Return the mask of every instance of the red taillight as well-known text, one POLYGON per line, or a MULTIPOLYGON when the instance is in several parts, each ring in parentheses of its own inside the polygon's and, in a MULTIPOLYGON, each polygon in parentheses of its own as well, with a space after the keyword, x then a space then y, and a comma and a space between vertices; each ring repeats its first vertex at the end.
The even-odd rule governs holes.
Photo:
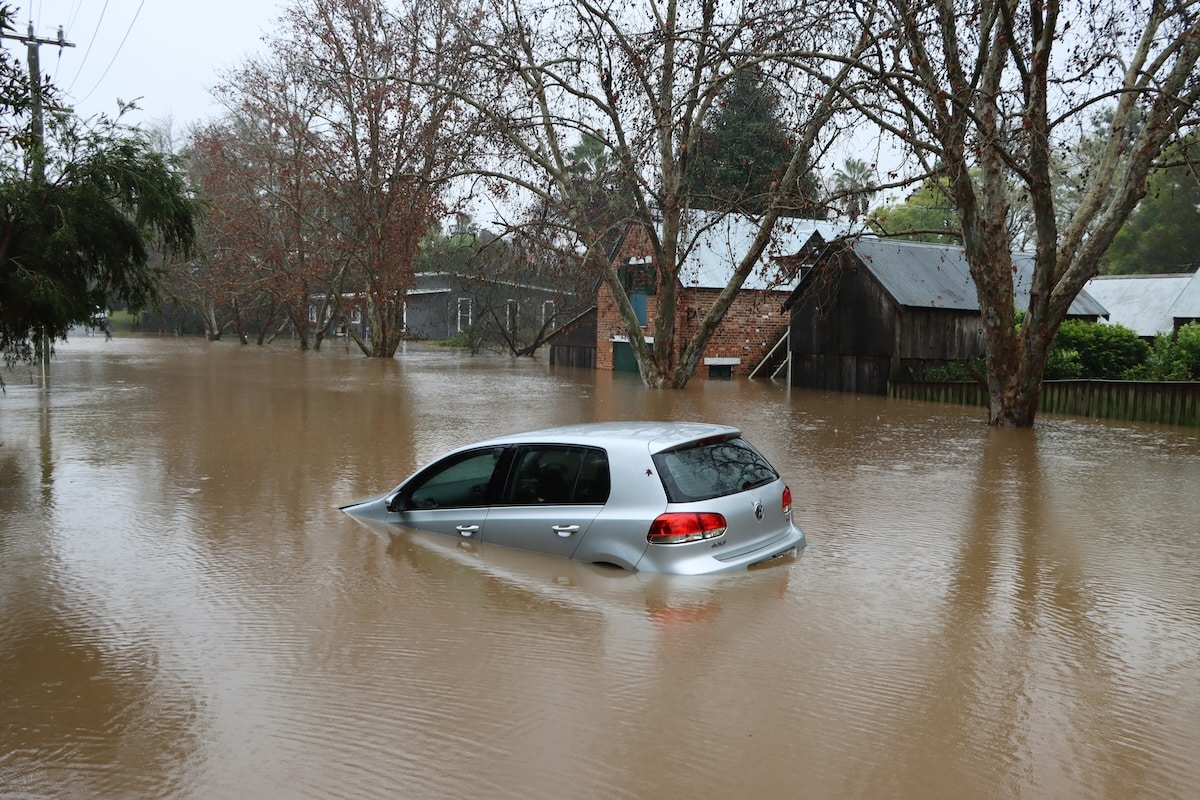
POLYGON ((782 509, 785 516, 790 515, 792 508, 792 494, 789 487, 785 485, 782 497, 782 509))
POLYGON ((665 513, 657 517, 652 524, 647 536, 649 542, 657 544, 677 544, 715 538, 724 535, 726 528, 726 520, 721 514, 710 512, 686 512, 682 513, 665 513))

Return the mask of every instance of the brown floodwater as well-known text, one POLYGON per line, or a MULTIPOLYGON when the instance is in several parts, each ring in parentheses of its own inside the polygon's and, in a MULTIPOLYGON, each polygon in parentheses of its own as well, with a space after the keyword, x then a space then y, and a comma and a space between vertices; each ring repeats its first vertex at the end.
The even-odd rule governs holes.
POLYGON ((762 381, 696 381, 683 392, 648 392, 633 378, 412 345, 391 361, 365 360, 338 343, 317 354, 182 339, 78 337, 60 348, 44 389, 35 370, 5 371, 0 417, 0 798, 1197 798, 1200 790, 1200 430, 1044 416, 1033 431, 989 431, 982 410, 795 390, 762 381), (369 528, 343 515, 335 505, 387 488, 447 448, 498 433, 573 420, 698 419, 739 425, 788 478, 809 546, 797 559, 752 573, 689 579, 624 573, 427 534, 369 528))

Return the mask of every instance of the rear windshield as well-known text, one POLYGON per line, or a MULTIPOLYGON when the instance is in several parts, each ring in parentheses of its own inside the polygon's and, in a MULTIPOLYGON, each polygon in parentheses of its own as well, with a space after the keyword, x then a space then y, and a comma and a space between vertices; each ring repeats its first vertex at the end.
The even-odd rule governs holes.
POLYGON ((742 438, 732 438, 716 441, 706 441, 655 454, 653 458, 662 477, 670 502, 691 502, 733 494, 770 483, 779 477, 773 467, 742 438))

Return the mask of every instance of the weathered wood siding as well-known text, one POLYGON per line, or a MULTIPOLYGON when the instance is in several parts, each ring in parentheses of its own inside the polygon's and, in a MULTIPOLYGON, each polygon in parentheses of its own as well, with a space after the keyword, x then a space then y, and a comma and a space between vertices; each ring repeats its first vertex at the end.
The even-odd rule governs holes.
POLYGON ((825 355, 858 355, 891 357, 893 353, 896 310, 887 295, 866 270, 851 266, 842 267, 827 265, 817 268, 821 272, 808 275, 806 290, 792 310, 792 347, 795 352, 825 355))
POLYGON ((792 372, 792 386, 821 389, 832 391, 874 394, 886 394, 892 362, 891 358, 870 356, 802 354, 793 353, 792 372))
POLYGON ((967 312, 933 308, 927 309, 907 308, 899 314, 900 331, 898 337, 900 358, 942 363, 960 359, 972 359, 984 355, 982 337, 982 319, 977 312, 967 312))
POLYGON ((553 366, 576 367, 594 369, 596 360, 596 348, 594 342, 584 346, 576 346, 555 344, 550 347, 549 363, 553 366))
POLYGON ((575 367, 596 368, 596 347, 597 311, 594 307, 561 328, 548 339, 549 351, 549 363, 553 365, 575 367))
POLYGON ((887 394, 889 382, 909 375, 908 369, 919 375, 926 366, 936 366, 955 359, 972 358, 982 354, 981 323, 978 313, 929 308, 900 308, 867 269, 861 266, 852 255, 843 252, 814 266, 791 309, 792 384, 801 387, 858 393, 887 394))

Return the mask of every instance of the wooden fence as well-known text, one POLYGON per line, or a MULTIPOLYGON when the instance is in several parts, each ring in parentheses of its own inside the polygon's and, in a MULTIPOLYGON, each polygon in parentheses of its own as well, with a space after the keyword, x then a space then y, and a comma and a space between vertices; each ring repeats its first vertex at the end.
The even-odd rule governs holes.
MULTIPOLYGON (((1087 380, 1044 381, 1039 403, 1039 411, 1049 413, 1188 426, 1200 426, 1200 382, 1154 382, 1087 380)), ((983 387, 973 382, 924 383, 912 382, 890 382, 887 395, 894 398, 982 406, 987 406, 987 393, 983 387)))

